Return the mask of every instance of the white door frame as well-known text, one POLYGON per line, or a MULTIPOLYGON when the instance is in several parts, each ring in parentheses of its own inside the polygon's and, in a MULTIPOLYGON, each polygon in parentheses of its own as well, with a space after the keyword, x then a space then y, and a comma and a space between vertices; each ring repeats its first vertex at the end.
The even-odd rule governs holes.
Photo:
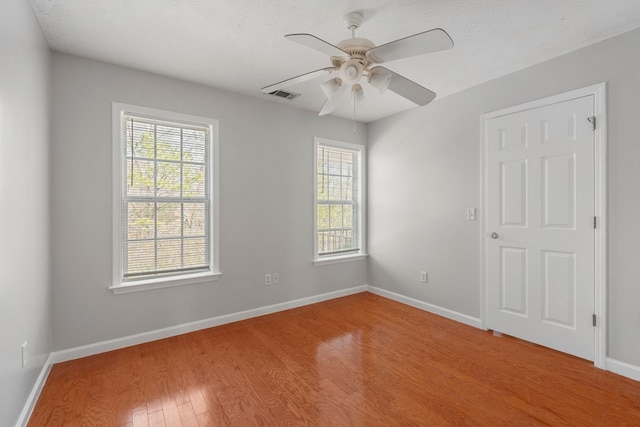
POLYGON ((482 255, 481 266, 482 275, 481 286, 482 301, 481 308, 481 320, 482 328, 487 329, 488 298, 488 235, 490 231, 488 225, 487 211, 488 207, 487 195, 488 181, 488 154, 487 121, 494 118, 590 95, 594 95, 594 112, 596 119, 596 128, 594 132, 594 168, 595 214, 598 222, 595 231, 594 288, 594 311, 597 321, 595 329, 594 350, 594 366, 606 370, 607 342, 607 182, 607 128, 606 105, 606 84, 605 82, 485 114, 481 115, 481 132, 482 148, 481 153, 482 193, 482 204, 483 222, 481 244, 481 251, 482 255))

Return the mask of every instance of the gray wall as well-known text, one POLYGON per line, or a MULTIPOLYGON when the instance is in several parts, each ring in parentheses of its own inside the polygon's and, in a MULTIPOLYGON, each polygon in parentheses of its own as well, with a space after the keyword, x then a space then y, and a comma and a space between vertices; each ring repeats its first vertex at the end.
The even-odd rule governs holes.
POLYGON ((23 0, 3 0, 0 4, 0 128, 0 400, 0 425, 7 426, 15 424, 22 408, 51 349, 51 306, 49 253, 49 51, 29 4, 23 0), (25 368, 21 367, 21 343, 28 341, 29 360, 25 368))
POLYGON ((481 206, 480 115, 485 113, 604 81, 608 83, 609 162, 608 166, 609 218, 609 278, 608 287, 609 339, 608 356, 640 367, 640 287, 637 282, 640 275, 640 223, 635 216, 640 209, 640 167, 639 120, 640 80, 640 31, 634 31, 436 101, 430 105, 373 123, 369 128, 369 284, 475 317, 480 317, 480 246, 482 218, 475 222, 466 222, 465 208, 481 206), (430 272, 430 284, 426 286, 418 282, 420 269, 430 272))
POLYGON ((52 151, 52 266, 54 317, 54 350, 60 350, 346 288, 366 284, 366 261, 313 267, 313 137, 318 136, 363 144, 367 141, 366 125, 360 124, 357 134, 352 133, 352 122, 329 117, 318 118, 316 114, 263 100, 250 98, 190 83, 54 52, 52 59, 52 84, 53 98, 52 121, 53 142, 52 151), (223 276, 216 282, 117 295, 107 289, 112 280, 112 163, 111 101, 121 102, 219 119, 220 133, 220 266, 223 276), (279 285, 264 287, 264 273, 279 272, 279 285))

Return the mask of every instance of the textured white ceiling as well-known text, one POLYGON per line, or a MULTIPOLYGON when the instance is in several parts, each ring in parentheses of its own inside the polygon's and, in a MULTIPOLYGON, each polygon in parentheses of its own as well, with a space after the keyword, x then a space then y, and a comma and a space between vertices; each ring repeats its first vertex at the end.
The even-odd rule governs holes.
MULTIPOLYGON (((446 29, 456 44, 452 50, 390 62, 385 66, 444 96, 628 31, 640 27, 640 0, 223 0, 29 0, 52 49, 59 51, 183 79, 319 112, 324 100, 316 80, 289 89, 302 95, 291 102, 262 94, 259 88, 291 77, 330 65, 328 58, 320 53, 285 39, 285 33, 311 33, 334 44, 351 36, 343 21, 344 14, 356 10, 364 13, 364 21, 356 36, 370 39, 377 45, 436 27, 446 29)), ((368 92, 366 101, 358 105, 357 120, 368 122, 411 108, 421 108, 388 91, 383 97, 368 92)), ((352 108, 345 106, 334 114, 351 119, 352 108)))

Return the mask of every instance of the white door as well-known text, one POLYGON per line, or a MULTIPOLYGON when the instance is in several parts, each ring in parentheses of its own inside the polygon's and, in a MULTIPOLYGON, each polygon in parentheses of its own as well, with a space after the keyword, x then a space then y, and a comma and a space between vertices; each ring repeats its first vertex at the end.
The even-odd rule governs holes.
POLYGON ((592 322, 594 307, 594 134, 591 119, 594 114, 594 96, 590 95, 492 118, 486 121, 485 132, 487 179, 487 310, 486 325, 489 329, 517 337, 590 360, 594 360, 594 330, 592 322))

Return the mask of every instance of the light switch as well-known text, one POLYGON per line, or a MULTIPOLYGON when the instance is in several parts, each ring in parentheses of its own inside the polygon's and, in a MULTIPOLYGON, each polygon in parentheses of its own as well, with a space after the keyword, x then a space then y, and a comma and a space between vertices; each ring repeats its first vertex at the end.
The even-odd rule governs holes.
POLYGON ((467 220, 470 221, 475 221, 476 219, 476 208, 467 208, 466 212, 467 220))

